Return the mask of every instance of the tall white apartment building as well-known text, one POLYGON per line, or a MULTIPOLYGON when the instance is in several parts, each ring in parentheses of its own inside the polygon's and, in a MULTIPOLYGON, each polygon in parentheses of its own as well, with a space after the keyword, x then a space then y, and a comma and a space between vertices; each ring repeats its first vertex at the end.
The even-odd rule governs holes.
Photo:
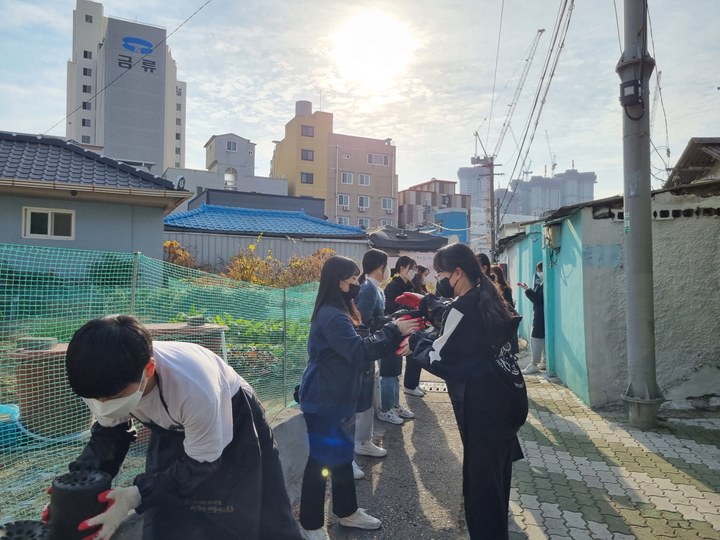
POLYGON ((73 15, 73 37, 72 56, 68 62, 67 83, 67 118, 66 136, 88 146, 95 147, 105 155, 131 164, 143 164, 151 168, 151 172, 161 175, 167 167, 185 167, 186 82, 177 81, 177 69, 166 41, 166 30, 160 27, 104 16, 102 4, 86 0, 78 0, 73 15))

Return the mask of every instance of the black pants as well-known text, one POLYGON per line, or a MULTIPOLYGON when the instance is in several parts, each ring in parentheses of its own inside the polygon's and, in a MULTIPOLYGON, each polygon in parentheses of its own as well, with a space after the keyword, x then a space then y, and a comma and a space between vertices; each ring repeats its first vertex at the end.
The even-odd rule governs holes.
POLYGON ((403 382, 403 386, 408 389, 414 389, 418 387, 420 379, 422 368, 421 364, 410 355, 405 357, 406 359, 404 379, 403 382))
POLYGON ((301 526, 307 530, 315 530, 324 526, 324 512, 326 483, 327 477, 322 471, 329 471, 332 484, 332 505, 333 513, 340 517, 346 517, 354 513, 358 509, 352 466, 352 462, 345 464, 333 466, 327 466, 310 457, 305 468, 302 485, 300 513, 299 517, 301 526))
POLYGON ((314 530, 323 527, 325 514, 324 512, 327 475, 330 474, 332 483, 332 512, 339 517, 347 517, 358 509, 352 465, 354 454, 354 414, 351 419, 329 418, 313 414, 303 413, 307 425, 310 453, 304 472, 301 491, 300 525, 307 530, 314 530))

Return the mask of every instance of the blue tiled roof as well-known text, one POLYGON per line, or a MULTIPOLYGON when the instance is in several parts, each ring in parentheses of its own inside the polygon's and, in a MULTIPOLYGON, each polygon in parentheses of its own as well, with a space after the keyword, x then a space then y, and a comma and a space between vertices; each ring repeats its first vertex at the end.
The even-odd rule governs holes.
POLYGON ((170 227, 210 231, 278 235, 325 237, 330 236, 365 236, 365 231, 360 228, 335 223, 308 216, 302 211, 297 212, 277 210, 253 209, 220 206, 203 204, 200 208, 185 212, 166 216, 164 222, 166 227, 170 227))
POLYGON ((13 133, 0 131, 0 178, 83 185, 152 190, 174 190, 173 183, 165 179, 86 149, 73 142, 57 137, 13 133))

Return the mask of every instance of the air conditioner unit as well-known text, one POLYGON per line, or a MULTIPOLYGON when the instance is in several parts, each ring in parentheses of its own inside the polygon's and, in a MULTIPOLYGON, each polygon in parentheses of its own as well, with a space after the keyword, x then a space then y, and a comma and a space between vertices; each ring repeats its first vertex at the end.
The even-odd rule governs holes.
POLYGON ((386 210, 387 212, 387 214, 393 214, 393 209, 390 208, 386 210))
POLYGON ((349 205, 345 205, 344 207, 343 205, 343 210, 348 211, 349 211, 350 208, 349 205))
POLYGON ((367 207, 364 207, 360 206, 359 208, 358 206, 358 211, 363 212, 365 212, 367 209, 367 207))

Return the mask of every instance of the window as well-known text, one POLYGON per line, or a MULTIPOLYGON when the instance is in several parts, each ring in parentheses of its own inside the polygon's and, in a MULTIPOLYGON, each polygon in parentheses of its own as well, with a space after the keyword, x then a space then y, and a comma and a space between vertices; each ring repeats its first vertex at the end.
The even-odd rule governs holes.
POLYGON ((393 224, 393 220, 383 219, 381 221, 381 226, 392 226, 393 224))
POLYGON ((314 180, 314 176, 313 173, 301 173, 301 183, 306 184, 313 184, 314 180))
POLYGON ((83 76, 92 76, 92 69, 90 68, 83 68, 83 76))
POLYGON ((370 205, 370 197, 368 196, 358 196, 358 206, 361 208, 368 208, 370 205))
POLYGON ((81 121, 82 128, 83 127, 91 127, 91 121, 92 120, 83 118, 81 121))
POLYGON ((82 135, 81 138, 81 142, 84 144, 89 144, 91 141, 91 137, 86 135, 82 135))
POLYGON ((236 152, 237 150, 237 142, 233 141, 227 141, 226 143, 226 147, 227 151, 232 152, 236 152))
POLYGON ((350 196, 346 194, 339 194, 338 197, 338 205, 341 206, 349 207, 350 203, 350 196))
POLYGON ((363 229, 367 229, 369 226, 370 220, 367 218, 359 218, 358 221, 358 226, 363 229))
POLYGON ((304 136, 310 137, 314 137, 314 127, 312 126, 308 126, 304 125, 302 126, 301 127, 301 135, 304 136))
POLYGON ((182 165, 181 164, 180 162, 175 162, 175 167, 178 168, 182 165))
POLYGON ((359 174, 359 185, 369 186, 370 184, 370 175, 366 174, 359 174))
POLYGON ((23 238, 40 238, 70 240, 74 240, 74 228, 75 212, 71 210, 66 210, 25 207, 23 209, 23 238))
POLYGON ((448 195, 442 195, 441 198, 441 204, 447 206, 451 205, 450 204, 450 196, 448 195))
POLYGON ((91 15, 87 15, 86 13, 85 18, 85 22, 88 23, 92 23, 93 21, 93 17, 91 15))
POLYGON ((353 173, 346 172, 342 172, 341 175, 341 183, 344 184, 352 184, 353 182, 353 173))
POLYGON ((176 118, 175 120, 176 126, 180 126, 181 124, 181 120, 180 118, 176 118))
POLYGON ((182 104, 178 103, 176 105, 176 111, 181 111, 182 109, 182 104))
POLYGON ((303 150, 305 149, 301 150, 301 158, 302 160, 313 161, 314 159, 314 151, 312 150, 303 150))
POLYGON ((393 207, 393 202, 391 198, 382 198, 381 205, 382 209, 392 211, 393 207))
POLYGON ((377 165, 389 166, 389 155, 381 154, 376 154, 368 153, 367 160, 368 164, 377 165))
POLYGON ((175 139, 177 140, 181 140, 181 134, 179 133, 175 133, 175 139))
POLYGON ((83 58, 88 59, 92 59, 92 52, 90 51, 85 50, 84 52, 83 50, 83 58))
POLYGON ((92 86, 90 85, 83 85, 82 88, 83 93, 92 93, 92 86))
POLYGON ((350 224, 349 219, 350 218, 346 216, 342 216, 338 218, 338 223, 344 225, 348 225, 350 224))
POLYGON ((181 97, 182 95, 182 88, 176 86, 176 96, 181 97))
POLYGON ((91 103, 89 102, 82 102, 82 109, 87 110, 91 110, 91 103))
POLYGON ((237 171, 233 168, 227 168, 224 174, 225 190, 235 190, 237 187, 237 171))
POLYGON ((181 153, 181 148, 179 147, 175 147, 175 153, 176 155, 180 155, 181 153))

